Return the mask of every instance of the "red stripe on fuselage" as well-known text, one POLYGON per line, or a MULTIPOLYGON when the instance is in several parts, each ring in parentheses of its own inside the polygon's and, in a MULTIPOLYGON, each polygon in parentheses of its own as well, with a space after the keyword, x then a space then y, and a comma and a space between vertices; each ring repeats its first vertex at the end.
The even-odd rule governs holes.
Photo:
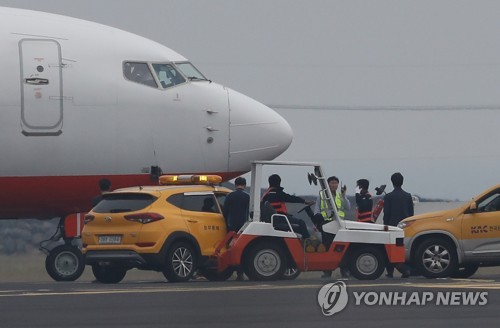
MULTIPOLYGON (((103 178, 109 179, 112 183, 112 190, 131 186, 158 185, 157 181, 151 179, 149 174, 140 174, 136 175, 99 175, 77 176, 9 177, 0 177, 0 219, 23 218, 44 218, 63 217, 69 214, 89 211, 91 206, 91 200, 99 194, 98 181, 103 178)), ((222 175, 224 182, 238 176, 243 172, 231 172, 227 173, 207 173, 222 175)))

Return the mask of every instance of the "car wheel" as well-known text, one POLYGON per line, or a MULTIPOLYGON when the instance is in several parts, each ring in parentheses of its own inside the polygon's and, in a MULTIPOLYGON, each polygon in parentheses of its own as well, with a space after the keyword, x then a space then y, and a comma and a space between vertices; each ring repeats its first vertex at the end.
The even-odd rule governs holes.
POLYGON ((173 244, 167 253, 165 267, 163 271, 164 276, 171 282, 184 282, 189 281, 192 277, 196 269, 196 257, 194 253, 193 247, 189 244, 185 242, 180 242, 173 244))
POLYGON ((292 267, 287 268, 284 273, 283 279, 286 280, 293 280, 297 278, 300 274, 301 273, 297 268, 296 266, 292 266, 292 267))
POLYGON ((382 274, 385 269, 385 262, 386 264, 385 254, 379 249, 375 247, 371 246, 366 246, 364 247, 356 248, 349 253, 348 261, 347 265, 352 276, 360 280, 373 280, 379 278, 382 274))
POLYGON ((234 272, 234 268, 230 267, 225 270, 219 273, 216 269, 212 268, 199 268, 198 270, 200 274, 210 281, 225 281, 230 278, 233 274, 234 272))
POLYGON ((119 283, 125 277, 127 270, 121 266, 115 265, 105 265, 93 264, 92 267, 92 271, 95 277, 99 282, 107 284, 119 283))
POLYGON ((457 257, 455 247, 452 243, 442 238, 429 238, 421 243, 416 249, 414 262, 419 272, 424 276, 428 278, 441 278, 448 277, 457 270, 457 257))
POLYGON ((46 270, 50 277, 56 281, 73 281, 79 278, 83 273, 85 266, 83 255, 80 250, 76 247, 68 245, 60 245, 52 250, 46 258, 45 263, 46 270))
POLYGON ((468 278, 474 275, 477 271, 479 267, 479 264, 469 264, 462 267, 457 268, 455 272, 450 275, 450 277, 455 278, 464 278, 462 279, 468 278))
POLYGON ((246 255, 243 267, 246 275, 252 280, 267 281, 281 279, 284 277, 284 273, 287 267, 286 259, 284 251, 282 247, 271 242, 260 242, 250 248, 246 255))

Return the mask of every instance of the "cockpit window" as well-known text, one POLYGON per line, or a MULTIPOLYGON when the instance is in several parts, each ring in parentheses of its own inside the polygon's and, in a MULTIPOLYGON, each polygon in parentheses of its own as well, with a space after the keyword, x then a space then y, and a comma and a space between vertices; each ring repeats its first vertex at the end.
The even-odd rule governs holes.
POLYGON ((179 84, 186 82, 185 78, 175 69, 173 65, 169 64, 153 64, 153 67, 156 74, 160 83, 163 88, 168 88, 173 86, 179 84))
POLYGON ((124 62, 123 69, 124 75, 126 79, 134 82, 146 85, 152 87, 157 88, 157 85, 151 72, 147 64, 138 62, 124 62))
POLYGON ((207 78, 199 71, 189 62, 183 62, 181 63, 176 63, 176 65, 189 80, 202 80, 207 81, 207 78))

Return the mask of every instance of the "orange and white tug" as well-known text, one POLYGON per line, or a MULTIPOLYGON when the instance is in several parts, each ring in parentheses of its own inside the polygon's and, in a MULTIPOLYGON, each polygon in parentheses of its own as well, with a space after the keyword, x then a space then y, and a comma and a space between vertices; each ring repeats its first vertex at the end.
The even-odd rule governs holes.
POLYGON ((269 280, 286 279, 285 272, 291 269, 301 272, 308 271, 334 270, 340 266, 347 266, 354 277, 363 280, 371 280, 379 278, 382 274, 387 262, 395 264, 405 262, 404 243, 404 231, 400 228, 378 224, 349 221, 339 218, 334 200, 321 167, 319 163, 260 161, 252 162, 250 209, 253 213, 253 220, 249 221, 236 233, 229 233, 216 250, 215 256, 217 260, 219 273, 240 265, 250 280, 269 280), (262 175, 262 168, 269 165, 286 166, 302 166, 314 168, 314 173, 308 175, 310 180, 317 182, 327 204, 329 212, 333 213, 333 220, 323 226, 323 231, 335 235, 333 242, 328 249, 320 246, 312 247, 302 240, 300 235, 294 232, 288 217, 282 214, 273 214, 269 220, 263 220, 262 215, 260 198, 262 175), (287 228, 283 229, 284 221, 287 228))

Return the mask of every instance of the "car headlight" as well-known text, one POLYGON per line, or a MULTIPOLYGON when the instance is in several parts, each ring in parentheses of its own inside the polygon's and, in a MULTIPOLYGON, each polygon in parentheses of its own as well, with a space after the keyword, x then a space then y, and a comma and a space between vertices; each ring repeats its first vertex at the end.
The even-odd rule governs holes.
POLYGON ((415 222, 415 220, 412 220, 408 221, 401 222, 396 226, 399 228, 404 229, 408 227, 415 222))

